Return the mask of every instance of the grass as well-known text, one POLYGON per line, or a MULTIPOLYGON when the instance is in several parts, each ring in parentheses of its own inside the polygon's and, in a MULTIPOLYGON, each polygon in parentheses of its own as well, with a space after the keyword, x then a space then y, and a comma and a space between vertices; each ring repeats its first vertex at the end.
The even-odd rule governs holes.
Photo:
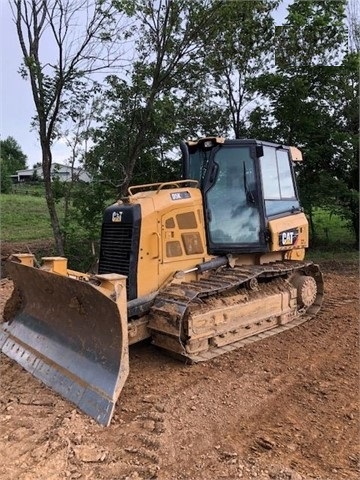
POLYGON ((333 250, 326 250, 319 248, 310 248, 306 254, 306 258, 315 262, 315 263, 319 263, 327 261, 335 261, 344 264, 348 264, 359 263, 359 253, 356 249, 339 251, 335 249, 333 250))
POLYGON ((353 233, 348 227, 346 221, 339 216, 323 209, 316 209, 314 213, 315 234, 315 238, 313 238, 311 243, 315 246, 326 246, 338 248, 345 250, 354 246, 355 241, 353 233))
POLYGON ((43 240, 52 239, 52 230, 45 198, 41 197, 24 195, 12 195, 0 194, 0 213, 1 241, 14 242, 18 242, 34 240, 43 240))
POLYGON ((310 247, 307 253, 307 258, 317 262, 335 260, 342 263, 358 263, 359 259, 359 252, 354 248, 355 240, 353 233, 348 227, 346 221, 339 216, 322 209, 317 209, 314 213, 315 237, 310 238, 310 247))
POLYGON ((45 195, 45 190, 44 183, 42 182, 25 182, 27 183, 23 183, 13 184, 11 193, 15 195, 28 195, 40 197, 44 197, 45 195))

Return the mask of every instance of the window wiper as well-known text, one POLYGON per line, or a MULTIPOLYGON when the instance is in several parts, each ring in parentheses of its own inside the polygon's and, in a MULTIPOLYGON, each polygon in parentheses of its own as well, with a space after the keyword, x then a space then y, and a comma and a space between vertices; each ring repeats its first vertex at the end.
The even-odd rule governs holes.
POLYGON ((248 188, 247 181, 246 169, 245 162, 243 164, 243 174, 244 186, 246 197, 247 202, 255 204, 255 198, 253 192, 248 188))
POLYGON ((202 184, 206 175, 208 167, 209 161, 209 156, 206 151, 202 152, 201 153, 201 169, 200 176, 201 184, 202 184))

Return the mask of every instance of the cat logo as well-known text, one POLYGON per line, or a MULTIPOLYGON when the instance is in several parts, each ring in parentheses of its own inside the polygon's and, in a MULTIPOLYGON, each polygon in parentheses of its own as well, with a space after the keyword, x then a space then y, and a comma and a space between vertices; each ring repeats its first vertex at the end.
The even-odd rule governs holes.
POLYGON ((284 231, 279 233, 279 245, 282 246, 291 246, 295 244, 297 240, 299 233, 297 227, 293 229, 284 231))
POLYGON ((112 222, 121 222, 122 220, 122 216, 123 212, 122 211, 116 212, 114 211, 112 214, 112 222))

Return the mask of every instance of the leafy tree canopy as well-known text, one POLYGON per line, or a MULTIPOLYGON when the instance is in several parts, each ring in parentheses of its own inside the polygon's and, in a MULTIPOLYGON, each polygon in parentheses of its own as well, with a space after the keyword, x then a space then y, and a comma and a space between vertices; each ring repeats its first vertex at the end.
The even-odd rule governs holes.
POLYGON ((9 175, 17 174, 16 173, 17 170, 26 169, 27 157, 23 152, 20 145, 18 143, 13 137, 10 136, 3 140, 0 141, 0 153, 2 160, 2 169, 5 168, 9 175))
POLYGON ((346 0, 329 1, 311 0, 305 2, 297 0, 290 5, 285 23, 277 32, 276 51, 276 69, 258 78, 258 87, 268 99, 270 107, 262 106, 251 114, 252 130, 257 134, 262 131, 268 132, 272 140, 299 146, 303 152, 305 161, 299 168, 298 181, 303 204, 307 212, 311 214, 313 208, 320 206, 339 213, 348 219, 358 237, 358 219, 358 94, 359 84, 358 77, 359 59, 358 54, 347 50, 348 33, 345 22, 346 0))

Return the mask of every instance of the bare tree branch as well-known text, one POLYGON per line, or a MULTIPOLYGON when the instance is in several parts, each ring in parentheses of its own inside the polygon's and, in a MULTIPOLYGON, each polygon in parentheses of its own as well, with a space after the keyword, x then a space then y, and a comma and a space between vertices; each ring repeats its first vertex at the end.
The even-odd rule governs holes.
POLYGON ((23 74, 30 79, 33 98, 36 112, 35 117, 42 153, 42 165, 46 194, 46 198, 58 253, 63 255, 63 244, 60 226, 56 211, 51 181, 52 145, 57 130, 67 116, 67 111, 71 106, 71 94, 83 95, 86 81, 94 72, 103 71, 110 67, 114 67, 122 58, 122 46, 119 40, 122 30, 122 16, 112 5, 111 0, 106 0, 102 2, 81 0, 9 0, 24 61, 23 74))

